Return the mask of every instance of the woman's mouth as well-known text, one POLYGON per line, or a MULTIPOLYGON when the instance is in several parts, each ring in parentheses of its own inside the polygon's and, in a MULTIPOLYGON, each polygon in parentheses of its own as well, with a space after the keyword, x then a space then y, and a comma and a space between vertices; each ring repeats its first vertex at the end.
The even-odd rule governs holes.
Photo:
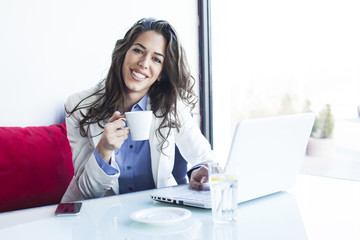
POLYGON ((143 79, 147 78, 147 76, 141 73, 134 70, 131 70, 132 75, 138 80, 145 80, 143 79))

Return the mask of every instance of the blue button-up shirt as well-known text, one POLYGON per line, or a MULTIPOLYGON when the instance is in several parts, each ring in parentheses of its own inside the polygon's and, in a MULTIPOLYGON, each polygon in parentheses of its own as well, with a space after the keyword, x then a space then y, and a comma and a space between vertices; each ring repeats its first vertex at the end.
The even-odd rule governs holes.
MULTIPOLYGON (((153 179, 151 167, 151 162, 149 140, 139 141, 133 141, 131 137, 131 133, 129 133, 129 137, 125 140, 120 149, 115 150, 115 160, 120 167, 119 188, 119 193, 126 193, 136 191, 151 189, 155 188, 155 185, 153 179)), ((99 153, 95 149, 94 153, 96 160, 105 173, 112 175, 118 173, 116 169, 112 167, 104 161, 99 153)), ((147 101, 148 95, 145 95, 139 102, 132 107, 131 111, 141 111, 146 110, 147 101)))

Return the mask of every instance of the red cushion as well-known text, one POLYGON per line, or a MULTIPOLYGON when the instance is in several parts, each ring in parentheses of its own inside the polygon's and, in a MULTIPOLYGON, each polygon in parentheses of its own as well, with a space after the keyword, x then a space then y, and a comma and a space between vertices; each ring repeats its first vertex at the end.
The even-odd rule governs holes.
POLYGON ((65 123, 56 125, 36 127, 27 127, 23 128, 17 127, 0 127, 0 212, 39 206, 59 203, 74 173, 72 161, 71 149, 67 137, 65 123))

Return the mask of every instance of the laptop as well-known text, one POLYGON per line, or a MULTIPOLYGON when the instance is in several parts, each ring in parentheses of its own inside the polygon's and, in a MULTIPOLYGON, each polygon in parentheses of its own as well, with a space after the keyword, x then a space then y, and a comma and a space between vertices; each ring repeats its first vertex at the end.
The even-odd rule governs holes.
MULTIPOLYGON (((234 133, 231 147, 225 167, 225 172, 229 169, 237 169, 238 185, 238 203, 240 203, 285 190, 295 183, 305 152, 308 140, 314 123, 315 117, 313 113, 298 114, 243 120, 238 123, 234 133)), ((211 208, 211 198, 210 191, 205 190, 201 191, 191 189, 188 184, 166 188, 156 189, 151 194, 152 199, 158 201, 202 208, 211 208)))

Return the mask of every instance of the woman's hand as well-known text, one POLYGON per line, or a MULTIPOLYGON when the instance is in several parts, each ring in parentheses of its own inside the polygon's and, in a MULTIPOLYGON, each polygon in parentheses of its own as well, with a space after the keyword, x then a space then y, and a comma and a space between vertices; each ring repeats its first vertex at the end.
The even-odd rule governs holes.
POLYGON ((116 111, 105 126, 104 131, 100 140, 96 148, 99 153, 106 162, 109 163, 112 155, 112 152, 117 149, 121 147, 124 141, 128 138, 129 130, 130 129, 124 129, 125 125, 125 122, 120 118, 125 118, 119 113, 121 112, 116 111))
POLYGON ((203 182, 204 183, 208 182, 208 170, 207 165, 205 165, 195 170, 191 173, 190 186, 194 189, 199 190, 203 190, 204 188, 203 182))

